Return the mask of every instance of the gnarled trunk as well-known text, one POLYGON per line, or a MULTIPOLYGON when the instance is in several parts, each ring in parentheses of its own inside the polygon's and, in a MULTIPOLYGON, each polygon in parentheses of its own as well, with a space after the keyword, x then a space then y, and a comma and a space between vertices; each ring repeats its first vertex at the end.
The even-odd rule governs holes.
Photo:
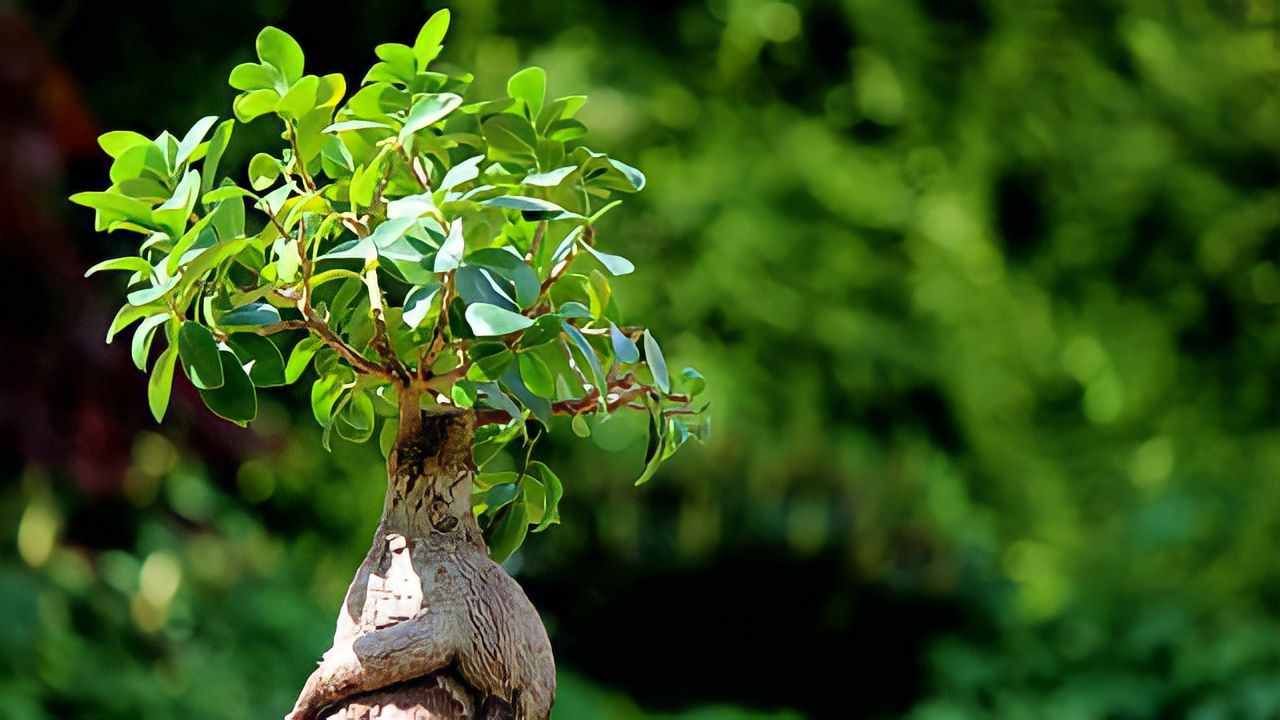
POLYGON ((381 520, 368 553, 350 587, 338 619, 334 643, 304 689, 290 718, 454 720, 500 719, 546 720, 555 693, 555 670, 550 645, 538 614, 514 580, 488 558, 483 536, 471 510, 474 414, 467 410, 427 415, 418 410, 418 398, 407 392, 403 395, 399 436, 388 462, 388 489, 381 520))

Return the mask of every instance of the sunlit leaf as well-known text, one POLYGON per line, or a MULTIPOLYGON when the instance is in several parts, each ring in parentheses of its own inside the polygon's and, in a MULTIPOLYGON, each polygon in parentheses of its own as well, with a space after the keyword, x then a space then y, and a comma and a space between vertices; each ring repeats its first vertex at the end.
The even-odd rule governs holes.
POLYGON ((473 332, 478 336, 499 336, 525 329, 533 324, 532 320, 524 316, 494 305, 482 303, 477 303, 467 307, 465 317, 473 332))
POLYGON ((643 341, 645 360, 659 389, 664 393, 670 393, 670 381, 665 359, 659 345, 647 328, 643 333, 643 341))

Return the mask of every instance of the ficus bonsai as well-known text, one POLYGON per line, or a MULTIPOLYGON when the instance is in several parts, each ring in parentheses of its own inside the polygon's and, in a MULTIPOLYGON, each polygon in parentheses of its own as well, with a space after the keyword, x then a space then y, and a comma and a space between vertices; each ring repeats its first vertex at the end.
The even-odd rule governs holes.
POLYGON ((598 220, 646 183, 641 171, 583 145, 587 128, 575 117, 586 97, 547 98, 544 71, 532 66, 509 78, 507 98, 469 104, 463 97, 473 76, 429 70, 441 51, 450 16, 444 9, 427 20, 412 45, 379 44, 376 62, 349 99, 343 76, 304 74, 304 53, 289 34, 269 26, 256 39, 258 62, 238 65, 230 74, 235 119, 201 118, 183 137, 108 131, 99 142, 111 159, 109 189, 72 195, 72 201, 96 210, 95 229, 138 234, 137 253, 101 262, 89 270, 127 272, 126 302, 110 325, 106 341, 133 324, 132 359, 148 375, 148 402, 157 422, 164 417, 178 366, 213 413, 243 426, 257 416, 257 388, 293 384, 314 368, 310 403, 327 449, 333 433, 358 444, 375 438, 387 459, 388 485, 380 524, 339 614, 333 646, 307 681, 290 718, 334 717, 547 718, 555 696, 555 668, 549 641, 534 607, 500 565, 527 537, 558 523, 563 482, 533 454, 535 441, 570 417, 572 432, 583 437, 624 411, 648 414, 649 440, 641 484, 686 441, 706 433, 705 407, 693 406, 704 380, 691 368, 672 379, 658 343, 648 328, 624 323, 608 277, 633 272, 628 259, 599 250, 598 220), (246 187, 217 173, 236 125, 262 118, 281 123, 283 148, 251 157, 246 187), (506 449, 514 470, 484 471, 506 449), (164 349, 152 360, 156 338, 164 349))

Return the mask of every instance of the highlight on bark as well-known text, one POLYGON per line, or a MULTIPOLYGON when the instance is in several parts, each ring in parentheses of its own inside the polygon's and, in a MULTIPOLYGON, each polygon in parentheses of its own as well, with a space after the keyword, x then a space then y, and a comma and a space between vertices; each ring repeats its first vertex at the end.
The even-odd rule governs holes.
POLYGON ((505 99, 464 101, 472 75, 435 66, 451 16, 443 9, 429 18, 411 44, 385 43, 374 49, 378 59, 349 97, 344 76, 305 74, 304 52, 289 34, 269 26, 256 38, 258 60, 232 69, 233 119, 203 118, 181 136, 114 130, 98 140, 111 159, 108 189, 74 194, 70 200, 95 210, 95 229, 135 234, 138 250, 88 269, 125 272, 125 303, 109 326, 107 341, 135 323, 130 353, 148 379, 148 402, 158 422, 165 416, 177 366, 216 415, 245 426, 257 416, 257 388, 293 384, 314 369, 310 403, 327 449, 334 434, 354 443, 376 440, 387 460, 388 486, 381 522, 339 613, 334 643, 303 688, 292 718, 546 718, 554 699, 555 671, 550 645, 537 612, 501 565, 528 537, 558 524, 563 482, 534 452, 537 439, 549 431, 608 437, 602 446, 626 446, 622 412, 646 415, 649 445, 635 484, 645 483, 689 438, 704 438, 709 428, 701 375, 690 367, 673 376, 651 329, 625 320, 609 278, 633 272, 631 261, 601 249, 600 220, 646 183, 640 170, 585 145, 587 129, 576 116, 586 96, 549 97, 544 70, 528 67, 509 78, 505 99), (280 123, 282 148, 252 155, 245 187, 217 172, 236 126, 262 117, 280 123), (500 456, 512 470, 485 471, 500 456))

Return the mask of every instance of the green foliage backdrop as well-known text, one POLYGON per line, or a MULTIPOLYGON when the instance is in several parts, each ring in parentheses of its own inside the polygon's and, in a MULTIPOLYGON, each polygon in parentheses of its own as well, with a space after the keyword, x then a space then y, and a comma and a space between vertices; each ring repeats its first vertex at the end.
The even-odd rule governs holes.
MULTIPOLYGON (((614 282, 630 313, 649 319, 668 354, 703 370, 717 426, 708 444, 676 457, 641 493, 630 487, 644 447, 616 456, 549 438, 561 477, 571 478, 558 527, 531 540, 510 564, 543 609, 567 674, 559 717, 649 717, 636 708, 728 704, 823 717, 1005 718, 1268 718, 1280 713, 1280 574, 1272 558, 1280 533, 1280 422, 1275 385, 1280 295, 1280 12, 1270 3, 1161 0, 1056 3, 713 0, 708 3, 602 5, 569 1, 536 7, 457 3, 446 58, 476 71, 476 97, 496 96, 519 66, 545 66, 555 95, 590 94, 581 116, 600 146, 646 170, 649 186, 601 228, 639 270, 614 282), (701 673, 663 679, 661 667, 631 668, 621 656, 687 640, 651 632, 597 663, 582 638, 704 606, 686 587, 663 585, 644 609, 610 596, 630 613, 588 629, 575 615, 616 571, 642 586, 727 568, 750 589, 709 599, 772 644, 771 612, 805 609, 785 625, 844 639, 843 658, 787 656, 779 688, 737 647, 691 642, 701 673), (865 680, 903 651, 902 676, 880 686, 865 680), (803 572, 751 576, 753 564, 803 572), (636 704, 598 686, 624 688, 636 704)), ((13 531, 0 576, 0 608, 17 621, 0 626, 0 690, 15 717, 242 717, 284 710, 324 637, 375 519, 382 485, 378 452, 341 443, 322 455, 302 397, 265 402, 254 432, 211 431, 192 396, 174 406, 183 426, 137 432, 119 491, 94 496, 77 489, 75 468, 23 461, 1 507, 13 531), (107 513, 112 533, 84 530, 107 513)), ((221 3, 169 11, 172 26, 217 27, 212 39, 186 34, 90 59, 70 48, 104 10, 73 14, 64 50, 92 108, 117 127, 178 128, 227 104, 223 80, 265 22, 289 29, 324 67, 367 67, 369 46, 423 20, 434 7, 371 7, 339 28, 301 3, 221 3), (164 68, 155 55, 182 41, 200 49, 164 68)), ((113 249, 84 235, 81 257, 104 258, 113 249)), ((722 639, 709 612, 697 627, 722 639)), ((37 27, 58 19, 33 7, 37 27)))

